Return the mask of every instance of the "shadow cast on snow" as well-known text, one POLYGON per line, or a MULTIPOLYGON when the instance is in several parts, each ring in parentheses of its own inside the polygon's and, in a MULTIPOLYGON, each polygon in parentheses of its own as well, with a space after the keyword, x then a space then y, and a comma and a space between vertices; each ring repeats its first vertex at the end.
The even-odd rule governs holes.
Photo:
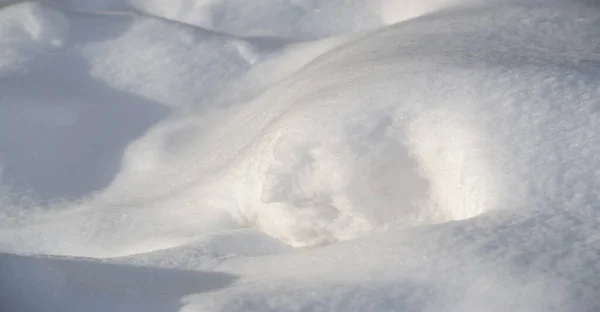
POLYGON ((115 17, 80 18, 71 16, 68 39, 59 49, 46 53, 41 53, 27 64, 27 70, 0 80, 0 147, 5 147, 0 151, 1 183, 9 186, 13 193, 20 193, 43 202, 57 198, 64 199, 75 199, 103 189, 111 182, 120 169, 121 159, 128 144, 142 135, 154 124, 167 116, 169 110, 162 104, 129 92, 110 87, 104 82, 92 76, 89 61, 84 58, 83 47, 94 41, 110 40, 127 31, 131 24, 131 18, 115 17))
POLYGON ((173 312, 179 310, 183 304, 181 300, 188 295, 206 292, 225 287, 233 283, 237 279, 233 275, 217 272, 188 271, 158 268, 132 266, 85 259, 14 255, 10 254, 0 254, 0 311, 38 312, 109 311, 173 312))

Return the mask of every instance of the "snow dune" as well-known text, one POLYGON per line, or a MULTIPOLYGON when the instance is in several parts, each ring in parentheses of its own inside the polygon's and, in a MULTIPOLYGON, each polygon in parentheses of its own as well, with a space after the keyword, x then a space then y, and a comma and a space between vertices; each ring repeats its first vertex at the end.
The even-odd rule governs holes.
POLYGON ((72 1, 13 4, 0 9, 0 226, 0 308, 27 311, 594 311, 600 308, 600 218, 598 203, 600 184, 600 42, 600 6, 592 1, 329 1, 183 1, 72 1))

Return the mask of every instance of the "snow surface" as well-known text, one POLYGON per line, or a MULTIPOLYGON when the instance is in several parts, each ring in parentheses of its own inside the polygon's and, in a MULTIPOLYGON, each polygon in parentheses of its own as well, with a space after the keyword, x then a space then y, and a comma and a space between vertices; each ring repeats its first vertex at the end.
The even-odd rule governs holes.
POLYGON ((56 0, 36 2, 0 1, 0 89, 0 311, 458 311, 600 311, 600 81, 600 5, 597 1, 527 0, 255 0, 56 0))

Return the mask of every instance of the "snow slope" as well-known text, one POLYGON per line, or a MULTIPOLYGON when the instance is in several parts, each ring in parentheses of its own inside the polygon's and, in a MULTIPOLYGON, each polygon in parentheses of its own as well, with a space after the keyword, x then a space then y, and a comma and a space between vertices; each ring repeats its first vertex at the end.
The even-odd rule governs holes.
POLYGON ((594 311, 600 310, 600 170, 600 41, 600 5, 592 1, 379 1, 86 1, 74 0, 49 3, 19 3, 0 10, 0 116, 0 307, 10 310, 35 311, 594 311))

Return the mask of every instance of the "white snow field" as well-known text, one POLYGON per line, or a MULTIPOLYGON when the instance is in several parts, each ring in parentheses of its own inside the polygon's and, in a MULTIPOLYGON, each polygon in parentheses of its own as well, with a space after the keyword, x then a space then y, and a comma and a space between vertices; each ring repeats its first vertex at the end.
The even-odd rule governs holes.
POLYGON ((600 312, 600 1, 582 0, 51 0, 38 2, 0 1, 0 311, 90 312, 301 311, 600 312))

